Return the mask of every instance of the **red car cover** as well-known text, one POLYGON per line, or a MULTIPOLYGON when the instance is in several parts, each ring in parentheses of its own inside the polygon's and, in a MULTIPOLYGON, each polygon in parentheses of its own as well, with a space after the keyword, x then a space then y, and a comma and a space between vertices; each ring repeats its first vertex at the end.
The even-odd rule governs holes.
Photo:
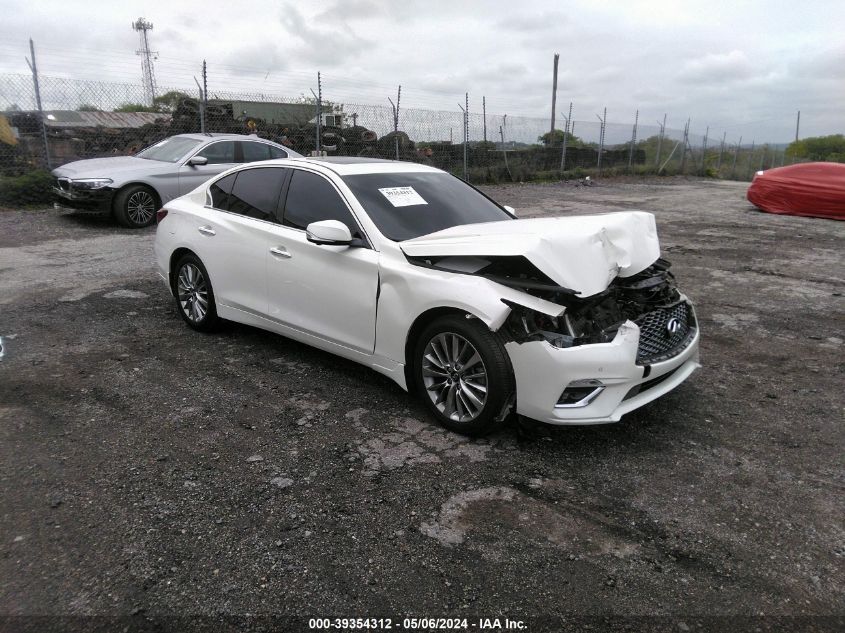
POLYGON ((845 164, 824 162, 798 164, 757 172, 747 192, 747 199, 761 210, 772 213, 845 220, 845 164))

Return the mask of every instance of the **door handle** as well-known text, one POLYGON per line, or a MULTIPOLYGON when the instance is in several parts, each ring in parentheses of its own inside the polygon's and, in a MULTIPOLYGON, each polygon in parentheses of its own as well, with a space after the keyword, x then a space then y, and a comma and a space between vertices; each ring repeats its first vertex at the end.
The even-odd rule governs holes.
POLYGON ((200 226, 202 227, 198 227, 198 231, 206 235, 212 236, 216 235, 216 233, 211 227, 207 226, 200 226))
POLYGON ((283 247, 274 247, 270 249, 270 253, 275 256, 281 258, 291 258, 292 254, 283 247))

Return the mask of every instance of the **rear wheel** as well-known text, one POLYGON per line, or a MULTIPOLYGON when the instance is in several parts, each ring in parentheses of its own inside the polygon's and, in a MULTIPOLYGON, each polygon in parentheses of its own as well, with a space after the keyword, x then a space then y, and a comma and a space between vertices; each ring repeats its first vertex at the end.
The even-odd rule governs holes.
POLYGON ((152 189, 143 185, 131 185, 120 190, 116 195, 114 201, 113 214, 118 223, 127 228, 141 228, 149 226, 155 221, 156 212, 159 206, 156 194, 152 189))
POLYGON ((503 421, 503 413, 514 391, 512 370, 505 351, 499 339, 476 319, 468 319, 463 315, 449 315, 433 321, 422 333, 415 347, 414 368, 415 387, 422 395, 423 401, 441 425, 455 432, 473 436, 485 435, 497 429, 503 421))
POLYGON ((199 331, 212 331, 219 323, 213 289, 207 272, 201 261, 194 254, 187 254, 177 262, 173 283, 175 300, 180 314, 187 324, 192 328, 199 331))

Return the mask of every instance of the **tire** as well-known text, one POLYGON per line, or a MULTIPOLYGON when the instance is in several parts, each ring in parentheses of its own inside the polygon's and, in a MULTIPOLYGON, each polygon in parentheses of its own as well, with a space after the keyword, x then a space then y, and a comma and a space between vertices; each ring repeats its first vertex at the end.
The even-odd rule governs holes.
POLYGON ((158 197, 152 189, 143 185, 130 185, 118 191, 113 201, 113 214, 116 221, 123 227, 137 229, 153 225, 159 205, 158 197))
POLYGON ((205 332, 215 331, 221 321, 217 314, 213 288, 206 269, 198 257, 192 254, 186 254, 178 260, 173 272, 172 285, 174 298, 180 315, 189 327, 198 331, 205 332))
POLYGON ((441 425, 452 431, 469 436, 480 436, 488 434, 500 427, 504 420, 503 412, 514 392, 513 371, 500 339, 476 319, 455 314, 437 318, 423 330, 414 348, 413 367, 414 386, 428 409, 441 425))

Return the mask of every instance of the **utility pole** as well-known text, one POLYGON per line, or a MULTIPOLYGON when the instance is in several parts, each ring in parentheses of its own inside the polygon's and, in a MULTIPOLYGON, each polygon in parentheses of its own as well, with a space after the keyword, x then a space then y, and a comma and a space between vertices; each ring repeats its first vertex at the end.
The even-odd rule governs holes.
POLYGON ((685 125, 683 140, 683 145, 681 166, 680 171, 682 175, 685 171, 686 163, 688 142, 688 138, 690 122, 689 118, 685 125))
POLYGON ((156 95, 156 88, 153 65, 153 60, 157 59, 158 53, 150 50, 149 45, 148 31, 153 30, 153 24, 142 17, 132 23, 133 30, 139 32, 141 48, 135 52, 142 57, 142 72, 145 97, 147 101, 147 105, 153 105, 153 101, 156 95))
POLYGON ((565 170, 565 162, 567 146, 568 137, 570 130, 570 125, 572 117, 572 109, 573 105, 570 101, 568 116, 565 117, 566 124, 565 126, 563 140, 562 144, 561 163, 560 170, 562 178, 565 170))
POLYGON ((795 139, 796 143, 799 139, 800 117, 800 110, 798 110, 797 113, 796 126, 795 139))
POLYGON ((634 122, 629 156, 628 170, 631 174, 633 165, 633 155, 637 137, 638 115, 638 109, 635 115, 635 122, 634 122))
POLYGON ((658 124, 660 128, 660 132, 658 137, 658 141, 656 157, 655 166, 659 165, 663 139, 665 134, 666 119, 667 115, 665 113, 663 119, 662 125, 658 120, 658 124))
POLYGON ((399 161, 399 140, 398 136, 399 116, 399 111, 401 96, 401 85, 398 85, 397 100, 395 105, 389 97, 388 100, 392 107, 394 122, 394 135, 395 155, 395 159, 399 161))
POLYGON ((43 113, 36 59, 33 40, 29 39, 30 46, 31 60, 25 58, 32 73, 37 107, 39 114, 39 120, 41 125, 43 145, 44 145, 45 159, 46 164, 49 170, 51 166, 45 121, 43 113))
POLYGON ((486 112, 486 98, 484 95, 482 98, 483 120, 483 140, 486 146, 487 138, 486 112))
POLYGON ((207 84, 206 63, 203 59, 202 78, 203 78, 202 87, 196 77, 197 76, 193 76, 199 92, 199 107, 200 129, 200 133, 206 133, 206 117, 207 95, 207 84))
POLYGON ((735 178, 736 167, 738 154, 742 143, 742 136, 741 136, 736 146, 734 153, 732 167, 731 171, 731 175, 735 178))
POLYGON ((553 89, 551 111, 551 120, 550 139, 549 146, 553 146, 555 127, 556 101, 556 97, 558 78, 559 54, 555 52, 554 56, 553 69, 553 89))
POLYGON ((755 139, 753 139, 750 151, 748 160, 747 173, 747 179, 751 179, 751 171, 753 168, 752 164, 753 156, 755 149, 755 139))
POLYGON ((203 62, 202 72, 203 82, 202 96, 203 128, 205 128, 205 121, 207 114, 207 66, 205 58, 203 62))
POLYGON ((600 129, 599 146, 597 162, 597 167, 599 175, 601 175, 602 161, 602 156, 604 144, 605 135, 606 119, 606 106, 603 111, 603 118, 596 115, 599 120, 601 124, 600 129))
POLYGON ((199 97, 199 109, 200 129, 200 133, 205 133, 205 116, 203 104, 204 104, 204 94, 203 89, 196 77, 197 76, 193 76, 198 89, 199 97))
POLYGON ((468 182, 467 157, 467 149, 469 132, 468 131, 469 127, 468 96, 468 92, 465 95, 465 107, 460 104, 458 104, 463 113, 463 172, 464 180, 468 182))
POLYGON ((318 84, 318 92, 315 94, 312 88, 311 93, 315 97, 316 107, 315 109, 316 113, 315 141, 316 145, 314 156, 319 156, 321 151, 321 129, 322 101, 321 75, 318 70, 317 76, 318 84))

